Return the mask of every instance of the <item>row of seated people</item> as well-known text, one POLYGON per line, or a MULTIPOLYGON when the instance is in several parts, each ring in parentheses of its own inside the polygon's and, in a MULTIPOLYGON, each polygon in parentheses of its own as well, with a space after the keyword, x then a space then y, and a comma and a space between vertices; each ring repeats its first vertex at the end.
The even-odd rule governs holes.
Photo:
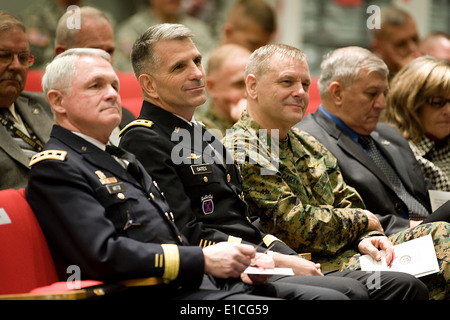
MULTIPOLYGON (((151 154, 158 154, 157 151, 159 150, 150 150, 153 152, 149 152, 144 150, 134 150, 137 152, 135 152, 139 157, 142 162, 150 162, 142 157, 142 153, 151 154), (141 153, 141 156, 139 156, 139 153, 141 153)), ((217 199, 215 199, 215 200, 211 198, 209 199, 205 198, 203 202, 204 206, 204 209, 201 210, 211 210, 206 208, 209 207, 210 209, 212 204, 213 205, 216 200, 217 202, 217 199)), ((305 78, 309 81, 307 81, 304 84, 302 81, 302 86, 306 86, 305 87, 303 90, 304 92, 309 85, 310 85, 310 79, 308 80, 309 77, 309 73, 307 78, 306 76, 305 78)), ((211 243, 215 242, 215 241, 203 238, 200 239, 200 243, 202 242, 207 243, 211 243)), ((156 165, 157 161, 153 161, 159 159, 153 159, 152 157, 151 161, 152 163, 147 164, 150 165, 148 166, 156 165), (153 163, 154 162, 156 163, 153 163)), ((129 127, 125 133, 126 134, 128 130, 135 129, 133 128, 139 124, 135 123, 134 122, 133 126, 129 127)), ((304 111, 305 106, 306 108, 307 100, 306 102, 302 102, 303 106, 300 109, 304 111)), ((135 139, 131 139, 130 141, 134 144, 138 142, 139 141, 135 141, 135 139)), ((152 102, 150 98, 147 96, 146 95, 146 100, 152 102)), ((291 117, 293 118, 289 120, 291 121, 294 119, 300 120, 299 119, 295 117, 291 117)), ((153 172, 152 171, 152 176, 155 175, 157 176, 157 173, 153 172)), ((315 254, 318 255, 316 256, 320 257, 320 252, 315 254)), ((163 178, 158 176, 159 179, 160 177, 162 181, 166 180, 164 179, 163 178)), ((195 110, 198 106, 199 105, 195 105, 195 108, 192 108, 195 110)), ((367 213, 365 213, 365 216, 371 216, 367 213)), ((204 212, 204 214, 209 213, 213 213, 211 212, 204 212)), ((178 205, 175 203, 173 205, 175 207, 178 205)), ((334 250, 332 247, 334 246, 331 246, 330 250, 334 250)), ((163 150, 162 146, 158 146, 162 149, 160 150, 163 150)), ((165 188, 169 188, 167 186, 167 184, 166 187, 162 189, 165 190, 165 188)), ((439 233, 436 237, 441 236, 439 233)), ((180 212, 177 208, 176 212, 180 212)), ((174 193, 166 193, 169 194, 176 194, 174 193)), ((402 238, 400 241, 405 239, 406 238, 402 238)), ((148 170, 152 169, 149 166, 149 168, 148 170)), ((446 103, 444 103, 444 106, 446 106, 446 103)), ((133 219, 131 219, 131 222, 133 222, 133 219)), ((247 97, 247 103, 248 101, 249 97, 248 99, 247 97)), ((303 112, 301 114, 303 117, 303 112)), ((143 146, 141 143, 141 147, 143 147, 143 146)), ((301 71, 300 74, 303 74, 301 71)), ((150 126, 148 122, 147 125, 149 125, 150 126)), ((131 145, 128 147, 132 147, 131 145)), ((443 268, 445 269, 445 265, 443 268)), ((98 178, 102 179, 101 177, 98 178)), ((171 145, 169 144, 168 144, 169 146, 171 145)), ((163 157, 160 158, 163 159, 163 157)), ((42 159, 45 160, 45 159, 46 158, 42 159)), ((174 214, 177 215, 177 213, 174 214)), ((270 227, 269 224, 268 227, 270 227)), ((154 101, 153 103, 155 104, 154 101)), ((145 102, 144 105, 145 107, 145 102)), ((165 183, 163 183, 164 184, 165 186, 165 183)), ((202 94, 204 94, 203 92, 202 94)), ((262 94, 261 92, 260 94, 262 94)), ((147 107, 146 109, 148 109, 147 107)), ((288 121, 287 123, 289 123, 288 121)), ((145 148, 141 148, 143 149, 145 148)), ((156 158, 158 158, 157 156, 156 158)), ((234 176, 233 178, 235 178, 234 176)), ((245 195, 247 196, 247 194, 245 195)), ((247 198, 249 197, 245 197, 247 198)), ((305 203, 307 203, 306 201, 305 203)), ((172 204, 171 207, 172 208, 172 204)), ((176 218, 175 220, 177 220, 176 218)), ((273 221, 272 219, 271 221, 273 221)), ((417 236, 416 234, 415 236, 417 236)), ((438 241, 437 239, 436 241, 438 241)), ((14 56, 13 57, 14 59, 14 56)), ((303 66, 304 68, 304 65, 303 66)), ((244 176, 245 178, 245 175, 244 176)), ((303 204, 303 201, 302 202, 303 204)))
MULTIPOLYGON (((235 297, 236 292, 198 291, 194 287, 200 274, 200 280, 204 270, 220 278, 227 274, 220 270, 227 269, 223 256, 223 249, 237 249, 245 255, 255 256, 254 247, 246 245, 230 244, 226 248, 218 244, 221 256, 220 262, 211 269, 211 250, 218 250, 215 245, 209 245, 202 249, 183 245, 183 236, 175 230, 173 214, 161 220, 165 216, 157 209, 168 210, 163 194, 153 180, 141 170, 140 177, 132 178, 123 174, 127 171, 106 152, 120 156, 113 147, 111 151, 102 151, 100 144, 107 145, 110 133, 120 121, 120 101, 116 91, 113 97, 110 86, 116 86, 116 77, 107 56, 103 51, 94 49, 88 50, 78 49, 68 51, 57 58, 47 69, 44 88, 55 111, 55 121, 59 124, 54 127, 46 150, 33 157, 29 184, 26 191, 26 199, 34 209, 43 228, 53 247, 67 261, 72 261, 85 273, 95 278, 109 280, 128 276, 132 274, 160 274, 165 284, 174 281, 174 286, 158 287, 156 295, 169 298, 179 294, 176 289, 178 285, 186 288, 180 296, 192 298, 200 294, 218 298, 225 294, 235 297), (74 92, 82 92, 86 86, 78 83, 90 83, 93 77, 108 81, 109 86, 104 86, 101 94, 107 96, 106 101, 115 106, 115 117, 108 117, 109 121, 102 119, 95 120, 99 126, 94 130, 86 126, 77 132, 83 136, 69 132, 77 116, 83 118, 95 113, 94 103, 86 103, 92 100, 74 92), (79 54, 76 70, 71 73, 73 88, 64 93, 47 86, 63 87, 59 70, 71 70, 64 67, 64 63, 70 63, 71 55, 79 54), (110 224, 114 221, 121 225, 124 221, 119 218, 126 210, 127 216, 123 230, 110 224), (99 185, 111 191, 104 195, 87 188, 94 188, 99 191, 99 185), (156 234, 161 238, 153 244, 146 239, 156 234), (193 255, 198 258, 201 251, 206 260, 201 259, 196 262, 189 257, 193 255), (63 201, 58 200, 60 193, 71 194, 63 201), (178 239, 173 244, 170 235, 178 233, 178 239), (84 207, 74 214, 73 207, 84 207), (116 202, 115 209, 108 203, 112 201, 116 202), (185 290, 193 286, 194 293, 185 290), (144 220, 151 214, 152 220, 144 220), (99 128, 104 134, 98 136, 99 128), (84 110, 80 116, 79 107, 84 110), (71 145, 65 152, 65 146, 71 145), (113 186, 119 187, 115 192, 113 186), (155 256, 150 252, 157 252, 155 256)), ((393 300, 392 289, 396 289, 396 298, 422 299, 428 297, 428 291, 413 277, 389 273, 384 276, 390 278, 387 282, 381 280, 383 287, 372 297, 387 295, 393 300), (400 294, 399 288, 405 286, 406 282, 415 286, 414 290, 408 289, 408 294, 400 294)), ((280 293, 275 296, 279 298, 292 296, 293 291, 297 294, 296 299, 326 298, 343 299, 349 295, 348 287, 353 281, 344 284, 347 294, 340 296, 331 291, 331 296, 323 286, 334 288, 333 277, 322 282, 320 289, 312 289, 310 284, 303 288, 303 283, 308 277, 287 277, 290 286, 299 283, 284 296, 280 293)), ((284 288, 286 280, 279 284, 272 280, 268 288, 261 282, 258 286, 259 294, 246 296, 253 291, 252 287, 241 287, 237 297, 256 298, 260 295, 268 295, 272 290, 272 286, 284 288)), ((266 245, 274 250, 283 250, 284 245, 272 237, 266 245)), ((186 51, 186 38, 181 44, 178 50, 186 51)), ((254 285, 257 278, 250 277, 245 280, 254 285)), ((141 166, 128 157, 128 169, 132 164, 141 166)), ((314 277, 316 281, 310 280, 305 283, 320 281, 324 277, 314 277)), ((260 266, 260 256, 253 260, 255 264, 260 266)), ((237 181, 235 173, 227 182, 237 181)), ((249 264, 240 257, 240 261, 245 267, 249 264)), ((297 263, 305 263, 294 254, 297 263)), ((251 226, 241 222, 241 228, 251 226)), ((18 224, 14 215, 12 225, 18 224)), ((24 197, 20 190, 15 195, 24 197)), ((246 238, 252 238, 252 230, 246 238)), ((319 266, 314 266, 319 273, 319 266)))
MULTIPOLYGON (((67 246, 71 246, 70 241, 64 239, 67 235, 60 234, 63 232, 64 234, 68 231, 65 227, 61 228, 65 223, 64 222, 62 226, 58 224, 63 222, 61 222, 56 219, 52 218, 54 214, 60 214, 66 210, 71 210, 76 204, 82 203, 90 206, 92 205, 82 199, 88 200, 83 195, 82 189, 85 189, 85 187, 81 188, 81 183, 86 183, 87 181, 83 182, 84 178, 81 176, 75 179, 76 175, 75 174, 76 172, 69 174, 74 168, 73 166, 77 160, 79 161, 75 155, 71 153, 70 157, 66 159, 67 151, 55 151, 64 146, 60 144, 56 140, 62 139, 64 145, 69 141, 75 144, 81 143, 77 139, 73 140, 69 134, 60 127, 56 126, 53 130, 53 141, 47 148, 52 149, 48 151, 44 151, 33 158, 33 170, 31 171, 30 182, 28 188, 28 192, 27 197, 32 205, 35 209, 40 219, 43 224, 44 229, 54 245, 63 247, 67 246), (58 200, 60 197, 61 192, 67 192, 71 194, 69 201, 62 203, 58 200), (50 164, 54 168, 51 170, 46 170, 46 164, 50 164), (53 171, 60 167, 58 170, 63 170, 67 174, 56 173, 58 172, 53 171), (75 186, 74 183, 75 182, 80 185, 79 187, 75 186), (62 243, 56 243, 56 239, 62 243), (61 187, 57 187, 59 183, 61 187), (80 197, 76 196, 80 193, 80 197), (70 187, 71 183, 74 186, 70 187), (73 191, 69 189, 74 188, 73 191), (52 213, 53 210, 57 210, 55 211, 52 213), (59 139, 56 137, 60 137, 59 139), (64 161, 69 160, 71 161, 64 161), (50 216, 47 215, 50 214, 50 216)), ((158 161, 168 163, 167 155, 170 155, 171 144, 164 141, 165 137, 161 136, 162 141, 152 140, 153 144, 149 144, 141 143, 144 141, 140 141, 139 135, 134 137, 132 136, 136 133, 140 132, 135 130, 141 130, 140 125, 155 130, 165 122, 170 121, 165 125, 173 126, 177 126, 179 125, 186 129, 186 123, 178 121, 177 123, 174 119, 170 119, 169 114, 162 112, 163 108, 159 111, 155 109, 162 108, 155 105, 158 104, 159 94, 158 98, 154 98, 156 95, 150 95, 145 97, 146 102, 144 102, 144 113, 151 117, 152 123, 149 122, 142 121, 136 122, 127 128, 126 127, 123 143, 125 145, 129 144, 127 148, 132 149, 136 148, 134 147, 139 145, 139 150, 137 149, 133 150, 143 163, 146 167, 145 169, 152 173, 152 176, 158 176, 158 181, 160 181, 162 190, 167 194, 167 201, 171 204, 170 208, 175 212, 175 219, 169 214, 169 218, 172 222, 185 219, 186 218, 181 217, 186 214, 184 213, 180 216, 181 210, 177 204, 177 202, 172 202, 173 196, 170 196, 178 193, 170 191, 170 187, 167 185, 167 181, 172 181, 172 185, 174 180, 167 176, 169 172, 167 167, 162 173, 167 178, 165 178, 160 174, 152 169, 152 166, 159 166, 158 161), (143 154, 150 155, 156 155, 156 157, 144 158, 143 154), (165 155, 160 153, 166 151, 168 147, 170 149, 165 155), (154 128, 152 122, 158 124, 154 128), (164 145, 158 145, 162 143, 164 145), (168 116, 169 118, 164 119, 168 116)), ((419 227, 416 227, 414 234, 412 235, 407 232, 402 234, 395 234, 396 241, 401 242, 415 237, 419 234, 423 235, 428 233, 432 230, 435 231, 434 235, 435 239, 436 249, 438 252, 438 258, 445 261, 445 254, 446 250, 441 246, 445 246, 445 242, 443 242, 439 239, 445 239, 446 224, 425 224, 419 227)), ((296 77, 292 78, 292 75, 288 76, 287 80, 286 80, 288 88, 293 86, 289 84, 292 82, 296 83, 296 87, 300 85, 300 90, 294 90, 295 96, 304 97, 298 101, 297 104, 302 105, 304 102, 306 90, 309 85, 309 76, 307 70, 307 65, 305 61, 303 55, 302 58, 298 58, 298 55, 293 57, 294 60, 299 59, 299 65, 293 70, 296 70, 294 74, 296 77), (299 75, 300 79, 296 78, 299 75), (293 79, 297 79, 295 81, 291 79, 293 79)), ((251 78, 249 75, 248 92, 248 99, 247 97, 248 105, 248 112, 251 113, 253 109, 249 106, 257 99, 254 97, 258 97, 258 101, 264 105, 266 105, 264 98, 270 100, 273 94, 264 95, 265 92, 273 87, 276 89, 276 85, 269 86, 263 85, 262 88, 263 88, 261 93, 256 86, 251 85, 251 80, 256 81, 256 75, 260 75, 263 79, 260 80, 265 84, 267 83, 263 81, 265 74, 259 72, 255 70, 251 74, 251 78), (255 95, 252 90, 258 91, 259 92, 255 95)), ((202 196, 200 197, 204 200, 201 206, 203 208, 197 211, 203 210, 203 216, 208 215, 210 217, 218 214, 220 212, 214 212, 214 207, 218 211, 220 207, 222 211, 224 206, 222 200, 220 196, 216 197, 217 195, 215 191, 211 187, 214 185, 208 185, 210 186, 199 188, 193 188, 197 191, 203 192, 204 191, 211 193, 209 198, 202 196)), ((77 103, 76 103, 78 99, 82 98, 82 96, 70 95, 69 93, 67 97, 73 97, 64 103, 69 104, 64 106, 65 110, 63 113, 60 108, 56 108, 60 100, 55 92, 52 92, 52 90, 48 91, 49 88, 47 87, 45 92, 49 92, 48 96, 51 104, 54 108, 56 115, 57 123, 66 125, 68 130, 70 127, 70 125, 63 121, 66 116, 67 117, 66 113, 69 113, 69 108, 73 103, 75 111, 78 107, 77 103), (50 96, 50 91, 52 93, 50 96)), ((177 48, 171 48, 176 52, 181 52, 186 55, 192 55, 193 62, 196 61, 194 58, 197 54, 196 50, 189 38, 178 40, 172 40, 168 42, 162 42, 168 46, 174 46, 177 48), (185 50, 190 47, 192 48, 189 50, 185 50), (177 51, 174 49, 178 48, 177 51)), ((316 258, 321 259, 321 264, 325 267, 329 261, 331 257, 327 256, 327 250, 331 253, 337 254, 337 251, 341 244, 330 241, 325 251, 322 245, 318 247, 321 247, 317 250, 313 244, 309 248, 313 249, 316 258)), ((278 60, 272 61, 275 65, 282 68, 276 68, 274 69, 283 74, 283 62, 286 63, 286 61, 282 59, 280 60, 279 56, 272 52, 271 54, 270 49, 273 48, 281 48, 281 50, 294 50, 294 52, 298 52, 292 48, 285 46, 268 46, 262 48, 256 52, 255 51, 255 56, 266 53, 266 56, 269 58, 278 57, 278 60), (269 49, 269 52, 264 51, 269 49)), ((371 217, 370 213, 365 211, 361 208, 353 208, 355 209, 348 208, 348 213, 351 213, 352 220, 350 224, 353 228, 357 223, 360 219, 364 220, 364 216, 365 218, 371 217)), ((280 115, 284 121, 282 122, 286 122, 285 126, 290 123, 292 124, 288 126, 288 132, 293 124, 295 124, 291 121, 300 120, 299 116, 301 117, 303 116, 303 112, 296 111, 294 108, 294 112, 279 113, 279 117, 280 115)), ((351 234, 361 234, 361 232, 365 233, 365 231, 373 231, 378 232, 382 230, 381 226, 378 221, 378 223, 365 225, 365 223, 361 224, 362 229, 349 229, 345 233, 349 232, 351 234)), ((138 227, 138 231, 141 225, 140 221, 143 221, 141 216, 136 216, 137 212, 133 212, 134 216, 128 216, 125 227, 129 228, 133 228, 138 227)), ((102 171, 98 170, 94 172, 96 172, 97 178, 96 183, 107 184, 117 179, 117 174, 113 173, 113 176, 116 176, 115 178, 108 178, 102 171)), ((84 64, 77 64, 78 69, 79 68, 83 67, 87 69, 83 72, 89 72, 93 70, 95 75, 97 71, 96 64, 101 64, 98 60, 93 64, 91 64, 95 62, 87 60, 87 61, 83 60, 84 64), (91 62, 90 64, 86 62, 91 62)), ((118 192, 111 191, 107 197, 108 198, 117 195, 117 198, 122 200, 126 197, 124 193, 130 186, 127 183, 127 186, 120 187, 120 184, 118 184, 118 192)), ((209 236, 209 238, 204 238, 203 234, 190 235, 195 239, 196 236, 198 240, 193 242, 195 243, 199 240, 200 246, 202 242, 208 243, 214 243, 224 236, 216 238, 209 236)), ((65 254, 65 259, 74 259, 81 265, 89 265, 89 262, 81 260, 77 260, 78 255, 72 252, 73 251, 69 249, 67 253, 60 249, 61 253, 65 254)), ((239 176, 236 170, 232 171, 231 167, 227 169, 228 173, 224 181, 236 183, 235 181, 239 181, 239 176)), ((433 284, 431 288, 434 296, 435 293, 439 296, 445 297, 446 293, 445 288, 436 288, 435 283, 431 281, 433 284)), ((89 77, 85 77, 82 72, 79 77, 74 80, 73 85, 73 90, 80 87, 74 83, 76 81, 84 82, 83 81, 89 82, 90 81, 89 77)), ((109 72, 109 78, 108 78, 112 85, 117 85, 116 81, 115 72, 109 72)), ((159 76, 164 77, 165 64, 160 65, 161 70, 153 75, 155 77, 159 76)), ((79 101, 78 104, 82 104, 86 113, 86 116, 89 112, 87 111, 92 111, 89 105, 84 105, 85 101, 81 99, 83 101, 79 101)), ((342 188, 348 190, 349 194, 343 197, 347 199, 346 201, 351 201, 350 199, 352 198, 351 194, 354 194, 354 191, 346 187, 342 188)), ((222 223, 226 222, 225 230, 231 227, 234 223, 233 219, 227 221, 220 219, 222 223)), ((71 231, 75 233, 82 232, 86 235, 88 234, 86 228, 73 228, 75 230, 71 231)), ((109 138, 109 134, 104 134, 100 137, 99 135, 98 140, 102 139, 103 143, 106 144, 109 138)), ((190 107, 192 114, 197 106, 196 103, 200 103, 200 100, 195 100, 193 106, 191 103, 190 107)), ((295 245, 295 239, 290 238, 290 241, 294 241, 292 245, 297 251, 301 251, 301 246, 295 245)), ((78 219, 81 217, 74 217, 78 221, 82 221, 83 226, 88 221, 91 220, 87 218, 78 219)), ((143 36, 144 38, 142 41, 145 43, 145 37, 152 36, 153 29, 149 29, 149 32, 143 36)), ((318 232, 317 237, 324 236, 329 237, 330 234, 325 232, 318 232)), ((82 239, 84 237, 70 237, 76 242, 83 242, 82 239)), ((76 150, 80 150, 83 152, 85 152, 92 147, 84 147, 73 149, 76 150)), ((121 119, 116 117, 113 127, 111 123, 105 123, 105 125, 108 124, 114 128, 117 124, 117 122, 121 119)), ((173 185, 172 188, 174 187, 178 190, 189 190, 184 187, 173 185)), ((202 100, 206 97, 204 89, 202 91, 196 90, 201 94, 202 100)), ((306 204, 308 201, 312 201, 312 198, 308 199, 300 199, 302 204, 306 204)), ((238 202, 236 205, 242 206, 244 202, 240 196, 236 198, 243 202, 238 202)), ((286 136, 285 127, 284 129, 278 121, 279 128, 286 136)), ((247 120, 248 115, 243 115, 240 121, 242 122, 247 120)), ((273 115, 270 112, 270 110, 267 110, 266 118, 268 115, 271 120, 273 115)), ((156 47, 163 52, 167 52, 167 48, 163 47, 156 47)), ((276 244, 280 244, 276 238, 272 238, 271 242, 276 244)), ((184 177, 179 177, 184 180, 186 178, 192 181, 192 175, 184 177)), ((272 69, 270 69, 268 73, 268 77, 274 76, 272 69)), ((84 134, 88 133, 94 136, 95 131, 92 132, 86 128, 86 132, 84 134)), ((251 195, 245 187, 244 183, 244 190, 246 190, 246 196, 251 195)), ((354 48, 349 48, 350 52, 359 51, 354 48)), ((94 211, 92 210, 87 210, 89 215, 92 215, 94 211)), ((277 224, 274 230, 283 225, 284 224, 277 224)), ((146 87, 145 89, 147 94, 147 92, 151 93, 150 89, 146 87)), ((162 28, 168 27, 172 28, 172 26, 156 26, 162 28)), ((55 85, 59 82, 53 81, 49 83, 55 85)), ((105 170, 104 163, 100 162, 102 164, 101 169, 105 170)), ((202 180, 206 183, 208 179, 203 179, 207 176, 203 176, 202 180)), ((326 170, 331 176, 331 168, 326 170)), ((102 271, 104 267, 98 266, 100 267, 95 267, 102 271)), ((342 232, 342 229, 336 229, 337 233, 342 232)), ((170 96, 175 92, 171 91, 167 94, 170 96)), ((211 174, 216 170, 209 170, 206 168, 211 174)), ((228 212, 223 212, 228 216, 232 211, 228 212)), ((317 212, 315 216, 320 216, 321 212, 317 212)), ((266 61, 260 63, 263 65, 267 65, 266 61)), ((61 67, 57 65, 53 68, 58 69, 61 67)), ((201 171, 202 175, 208 173, 208 172, 201 171)), ((59 59, 55 59, 55 63, 62 60, 59 59)), ((333 181, 330 179, 325 179, 330 183, 333 181)), ((185 230, 186 234, 190 234, 189 230, 185 230)), ((385 237, 378 233, 377 234, 378 237, 385 237)), ((445 263, 442 267, 445 271, 446 267, 445 263)), ((102 273, 96 274, 94 270, 94 274, 104 276, 102 273)), ((90 267, 87 267, 88 272, 93 272, 93 270, 89 271, 90 267)), ((202 67, 196 64, 196 68, 200 68, 202 67)), ((99 166, 99 163, 95 162, 95 166, 99 166)), ((285 242, 289 241, 289 238, 285 238, 285 242)), ((353 199, 356 205, 357 198, 353 199)), ((170 60, 165 63, 170 65, 170 60)), ((387 71, 384 74, 387 79, 387 71)), ((115 103, 117 104, 119 100, 117 98, 115 103)), ((186 226, 183 222, 180 226, 186 226)), ((95 229, 95 233, 98 233, 98 229, 95 229)), ((171 275, 166 275, 169 277, 174 276, 173 274, 171 275)), ((244 177, 247 176, 243 170, 244 177)), ((65 214, 63 215, 69 217, 70 215, 65 214)), ((213 176, 209 176, 209 178, 213 179, 213 176)), ((330 229, 330 225, 325 228, 330 229)), ((385 90, 380 91, 384 94, 385 90)), ((195 169, 192 173, 196 174, 195 169)), ((317 239, 318 244, 321 240, 317 239)), ((342 181, 337 181, 338 183, 342 183, 342 181)), ((137 234, 132 237, 138 237, 137 234)), ((233 236, 235 240, 238 237, 233 236)), ((152 196, 150 199, 155 200, 152 196)), ((280 138, 284 138, 282 134, 280 138)), ((237 191, 232 189, 234 193, 237 191)), ((150 193, 154 196, 154 192, 150 193)), ((100 197, 97 201, 101 201, 100 197)), ((334 263, 338 263, 337 261, 333 261, 334 263)), ((187 217, 191 216, 188 213, 187 217)), ((72 218, 70 223, 73 223, 72 218)), ((240 235, 240 232, 235 234, 240 235)), ((334 190, 336 188, 329 188, 334 190)), ((196 228, 193 232, 198 230, 196 228)), ((365 239, 360 242, 363 243, 365 239)), ((363 252, 365 250, 359 249, 363 252)), ((134 233, 133 231, 129 236, 134 233)), ((345 55, 348 55, 347 51, 345 55)), ((282 91, 287 89, 281 89, 282 91)), ((152 131, 148 132, 146 133, 151 133, 152 131)), ((290 142, 294 144, 294 141, 290 142)), ((99 150, 94 152, 100 152, 99 150)), ((135 180, 139 182, 139 179, 135 180)), ((327 181, 323 181, 324 184, 327 181)), ((197 203, 195 206, 199 206, 197 203)), ((194 213, 194 214, 198 215, 198 213, 194 213)), ((263 222, 266 219, 262 219, 263 222)), ((236 231, 240 229, 238 227, 236 231)), ((343 259, 340 256, 339 259, 343 259)), ((111 171, 112 169, 107 168, 111 171)), ((202 76, 200 72, 200 77, 202 76)), ((188 100, 184 102, 189 102, 188 100)), ((109 127, 104 127, 107 129, 109 127)), ((190 154, 195 154, 195 152, 190 154)), ((205 164, 207 168, 208 165, 205 164)), ((179 199, 181 197, 176 197, 179 199)), ((209 247, 208 245, 205 249, 209 247)), ((387 87, 387 84, 384 85, 387 87)), ((70 55, 69 53, 66 55, 70 55)), ((305 106, 303 105, 303 109, 305 106)), ((302 232, 306 232, 306 230, 302 232)), ((280 235, 281 233, 277 233, 280 235)), ((349 245, 348 241, 347 245, 349 245)), ((318 268, 316 272, 319 270, 318 268)), ((91 184, 92 182, 88 183, 91 184)), ((109 188, 106 189, 110 190, 109 188)), ((317 224, 320 225, 321 223, 317 224)), ((269 246, 268 244, 265 245, 269 246)), ((82 253, 79 254, 83 255, 82 253)), ((274 118, 277 119, 277 117, 274 118)), ((85 142, 82 143, 85 144, 85 142)), ((97 159, 100 160, 100 158, 97 159)), ((332 161, 329 162, 332 163, 332 161)), ((234 165, 231 166, 234 167, 234 165)), ((326 185, 323 186, 326 187, 326 185)), ((191 204, 194 205, 194 203, 191 204)), ((341 211, 344 212, 344 210, 341 211)), ((338 236, 338 234, 335 235, 338 236)), ((330 267, 330 265, 327 266, 330 267)), ((398 277, 398 275, 395 276, 398 277)), ((193 151, 197 150, 192 150, 193 151)))

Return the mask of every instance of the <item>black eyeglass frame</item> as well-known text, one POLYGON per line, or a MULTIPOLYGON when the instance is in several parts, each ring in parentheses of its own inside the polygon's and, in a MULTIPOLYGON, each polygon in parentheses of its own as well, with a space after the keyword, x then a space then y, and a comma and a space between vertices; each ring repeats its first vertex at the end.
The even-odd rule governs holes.
POLYGON ((450 99, 442 98, 444 97, 430 97, 430 98, 425 99, 426 103, 435 108, 440 108, 444 107, 447 103, 450 103, 450 99))

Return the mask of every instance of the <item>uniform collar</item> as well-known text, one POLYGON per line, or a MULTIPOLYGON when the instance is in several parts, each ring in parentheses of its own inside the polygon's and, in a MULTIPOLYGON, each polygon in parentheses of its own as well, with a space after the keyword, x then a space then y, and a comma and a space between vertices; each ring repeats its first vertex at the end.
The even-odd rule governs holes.
POLYGON ((72 133, 73 133, 78 136, 84 139, 100 149, 104 151, 106 150, 106 145, 96 139, 93 138, 82 133, 72 131, 72 133))

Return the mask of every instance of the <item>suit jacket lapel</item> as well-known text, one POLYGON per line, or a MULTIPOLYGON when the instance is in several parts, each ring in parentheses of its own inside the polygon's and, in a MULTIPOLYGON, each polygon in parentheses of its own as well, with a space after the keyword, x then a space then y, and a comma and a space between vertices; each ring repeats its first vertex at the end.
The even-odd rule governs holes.
POLYGON ((391 188, 391 185, 381 170, 375 164, 372 159, 368 156, 360 145, 359 145, 339 128, 334 122, 321 112, 316 112, 315 115, 319 114, 316 118, 318 123, 336 140, 339 147, 350 157, 361 163, 364 166, 388 186, 391 188))
POLYGON ((45 114, 43 110, 41 105, 35 101, 30 101, 27 97, 19 96, 15 103, 15 106, 19 112, 24 121, 31 129, 42 142, 45 143, 49 136, 51 131, 52 125, 48 125, 48 118, 45 114))
POLYGON ((1 148, 11 157, 26 167, 29 168, 29 159, 21 149, 18 144, 14 141, 7 129, 2 125, 0 125, 0 136, 5 137, 1 139, 0 140, 0 148, 1 148))
MULTIPOLYGON (((23 119, 41 141, 45 143, 49 137, 52 125, 48 123, 48 119, 42 109, 42 107, 38 102, 31 101, 28 97, 20 95, 15 102, 15 106, 23 119)), ((14 140, 10 136, 9 132, 2 126, 0 126, 0 130, 5 138, 0 140, 0 147, 15 160, 29 169, 29 159, 14 140)))

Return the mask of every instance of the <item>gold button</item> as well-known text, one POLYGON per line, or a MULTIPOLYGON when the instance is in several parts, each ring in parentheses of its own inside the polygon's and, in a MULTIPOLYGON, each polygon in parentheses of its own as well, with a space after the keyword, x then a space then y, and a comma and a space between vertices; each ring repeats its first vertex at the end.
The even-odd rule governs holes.
POLYGON ((149 194, 152 200, 154 201, 155 199, 155 195, 154 197, 153 193, 151 193, 149 194))
POLYGON ((231 177, 230 174, 227 174, 227 181, 230 182, 231 181, 231 177))
POLYGON ((206 184, 208 182, 208 178, 205 176, 204 175, 203 180, 206 184))
POLYGON ((82 146, 81 150, 84 152, 88 151, 87 150, 87 147, 86 146, 82 146))
POLYGON ((125 195, 123 193, 119 193, 118 192, 117 197, 122 200, 125 199, 125 195))

